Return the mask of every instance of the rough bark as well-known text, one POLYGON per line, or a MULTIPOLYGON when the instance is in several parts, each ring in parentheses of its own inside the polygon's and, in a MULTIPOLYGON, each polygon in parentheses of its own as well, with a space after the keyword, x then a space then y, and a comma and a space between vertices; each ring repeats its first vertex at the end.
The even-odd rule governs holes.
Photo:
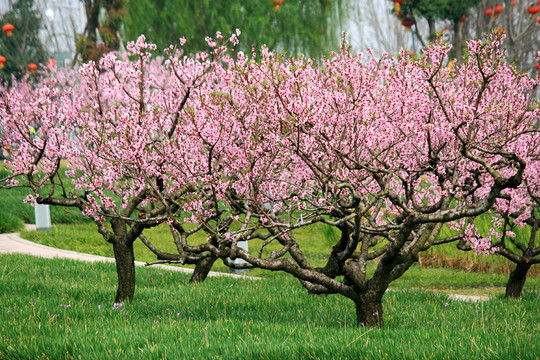
POLYGON ((462 61, 463 33, 463 21, 459 20, 456 21, 454 21, 455 35, 454 47, 455 51, 455 57, 459 63, 462 61))
POLYGON ((201 260, 197 263, 194 271, 190 280, 190 283, 195 283, 204 281, 210 272, 213 265, 217 259, 217 257, 208 257, 201 260))
POLYGON ((524 262, 518 262, 514 271, 510 275, 506 287, 506 291, 505 298, 520 298, 526 279, 527 273, 532 264, 524 262))
POLYGON ((115 302, 120 303, 133 301, 135 288, 135 265, 133 243, 124 239, 121 240, 118 240, 113 243, 113 247, 116 264, 118 279, 118 287, 115 302))
POLYGON ((384 324, 383 317, 382 296, 379 296, 367 294, 362 296, 355 302, 356 308, 357 321, 360 326, 374 327, 383 328, 384 324))

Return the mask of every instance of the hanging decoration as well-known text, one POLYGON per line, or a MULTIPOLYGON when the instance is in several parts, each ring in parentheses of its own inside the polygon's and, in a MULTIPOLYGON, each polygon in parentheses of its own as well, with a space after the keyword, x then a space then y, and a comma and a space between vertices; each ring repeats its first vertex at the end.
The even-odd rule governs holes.
POLYGON ((415 24, 415 21, 412 19, 403 19, 402 21, 401 19, 401 24, 404 26, 406 31, 409 31, 411 27, 415 24))
POLYGON ((3 31, 7 33, 5 34, 9 37, 11 37, 15 28, 13 24, 8 23, 3 26, 3 31))
POLYGON ((540 11, 540 7, 537 5, 532 5, 527 8, 527 12, 533 17, 540 11))
POLYGON ((27 65, 27 67, 31 74, 34 74, 37 69, 37 65, 33 63, 31 63, 27 65))
POLYGON ((394 10, 397 12, 401 11, 400 10, 400 4, 401 4, 405 1, 403 0, 392 0, 394 3, 394 10))
POLYGON ((285 0, 271 0, 270 2, 274 7, 274 11, 280 11, 280 6, 283 5, 284 1, 285 0))

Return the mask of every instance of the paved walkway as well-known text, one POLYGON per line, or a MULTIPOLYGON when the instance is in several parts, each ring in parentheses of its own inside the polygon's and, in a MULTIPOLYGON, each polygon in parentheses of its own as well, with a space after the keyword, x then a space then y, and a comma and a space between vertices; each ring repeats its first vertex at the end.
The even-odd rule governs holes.
MULTIPOLYGON (((13 253, 17 253, 24 254, 46 258, 62 258, 78 260, 88 262, 114 262, 116 259, 97 255, 74 252, 69 250, 59 249, 39 244, 21 238, 18 233, 5 233, 0 235, 0 254, 13 253)), ((192 273, 193 269, 157 264, 151 266, 157 268, 174 271, 188 273, 192 273)), ((246 278, 254 280, 260 278, 251 276, 214 272, 210 272, 208 276, 226 276, 236 278, 246 278)), ((137 261, 134 263, 138 266, 145 266, 146 263, 137 261)), ((33 229, 30 225, 27 229, 33 229)))
POLYGON ((453 300, 468 301, 474 302, 491 300, 489 296, 482 296, 468 295, 452 294, 448 294, 448 297, 453 300))
MULTIPOLYGON (((110 258, 101 256, 82 253, 50 247, 32 242, 21 238, 18 233, 8 233, 6 234, 0 234, 0 254, 9 253, 18 253, 48 258, 64 258, 90 262, 115 262, 114 258, 110 258)), ((453 300, 468 301, 476 302, 477 301, 485 301, 491 298, 487 296, 462 295, 456 294, 449 294, 448 297, 453 300)), ((189 273, 193 273, 192 269, 173 266, 161 265, 151 265, 160 269, 189 273)), ((226 276, 236 278, 260 279, 261 278, 243 275, 214 272, 210 272, 208 276, 226 276)), ((136 266, 145 266, 145 262, 136 262, 136 266)), ((27 229, 32 230, 32 225, 27 225, 27 229)))

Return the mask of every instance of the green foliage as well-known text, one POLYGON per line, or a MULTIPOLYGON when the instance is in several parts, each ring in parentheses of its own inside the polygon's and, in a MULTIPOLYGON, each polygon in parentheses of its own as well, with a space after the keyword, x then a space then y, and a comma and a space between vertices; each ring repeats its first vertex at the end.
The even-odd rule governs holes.
POLYGON ((84 34, 79 35, 75 42, 75 48, 83 63, 92 60, 97 61, 102 55, 110 51, 119 50, 120 44, 119 31, 121 27, 123 19, 126 17, 125 0, 83 0, 85 4, 87 19, 87 23, 84 34), (102 41, 98 44, 98 33, 102 41))
POLYGON ((401 6, 401 10, 402 16, 406 16, 408 13, 415 17, 419 17, 427 19, 434 19, 458 21, 462 18, 462 15, 467 15, 469 9, 478 5, 481 0, 462 0, 458 1, 452 0, 405 0, 401 6))
POLYGON ((10 37, 2 30, 0 34, 0 55, 6 58, 6 62, 4 68, 0 70, 0 80, 10 83, 12 75, 19 79, 30 72, 27 69, 28 64, 33 63, 37 65, 44 63, 48 60, 48 55, 38 36, 39 29, 41 25, 41 15, 33 8, 35 0, 18 0, 13 3, 10 10, 0 16, 0 27, 8 23, 14 25, 15 29, 10 37))
POLYGON ((293 279, 279 277, 254 281, 225 278, 210 278, 203 283, 187 286, 188 275, 141 267, 137 273, 137 301, 113 310, 111 290, 117 282, 113 264, 99 263, 87 264, 61 259, 42 259, 16 255, 2 255, 0 261, 0 359, 190 359, 194 358, 247 359, 306 359, 325 358, 348 359, 458 359, 462 358, 473 359, 535 359, 540 350, 540 343, 536 341, 540 295, 529 291, 520 302, 498 298, 482 303, 451 301, 444 295, 420 291, 399 291, 386 293, 383 300, 386 319, 385 330, 355 327, 354 304, 341 296, 315 296, 307 294, 300 284, 293 279))
POLYGON ((248 53, 254 45, 257 49, 265 43, 272 50, 285 51, 291 54, 303 53, 315 58, 337 48, 340 42, 339 26, 340 10, 343 0, 336 0, 332 3, 325 0, 285 0, 277 12, 269 0, 253 1, 232 0, 224 1, 198 0, 136 0, 131 0, 125 5, 128 14, 124 22, 126 40, 134 40, 141 34, 145 34, 148 41, 156 43, 161 50, 172 44, 177 46, 179 38, 185 37, 187 42, 183 47, 188 54, 208 49, 203 37, 208 36, 212 37, 219 30, 225 35, 232 33, 238 28, 243 32, 240 38, 240 49, 248 53))

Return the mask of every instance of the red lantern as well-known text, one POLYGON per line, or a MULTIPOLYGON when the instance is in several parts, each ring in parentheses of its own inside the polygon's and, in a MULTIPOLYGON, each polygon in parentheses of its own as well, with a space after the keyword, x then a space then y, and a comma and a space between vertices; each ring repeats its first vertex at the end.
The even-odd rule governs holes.
POLYGON ((271 0, 271 3, 274 7, 274 9, 276 12, 280 10, 280 6, 284 3, 284 0, 271 0))
POLYGON ((486 16, 490 17, 492 14, 493 10, 490 8, 485 11, 486 16))
POLYGON ((517 5, 517 1, 515 0, 511 2, 512 7, 515 7, 517 5))
POLYGON ((400 10, 400 4, 403 3, 404 0, 392 0, 394 3, 394 8, 396 12, 399 12, 400 10))
POLYGON ((34 74, 37 69, 37 65, 33 63, 29 63, 27 67, 31 74, 34 74))
POLYGON ((527 8, 528 13, 532 16, 534 16, 540 11, 540 7, 537 5, 532 5, 527 8))
POLYGON ((401 19, 401 23, 406 29, 407 32, 415 23, 416 22, 412 19, 403 19, 402 21, 401 19))
POLYGON ((540 63, 537 63, 536 65, 536 69, 539 70, 540 70, 540 63))
POLYGON ((0 56, 0 69, 4 68, 4 65, 6 61, 6 58, 4 56, 0 56))
POLYGON ((9 37, 13 36, 12 35, 13 30, 15 29, 14 25, 8 23, 3 26, 3 31, 7 33, 5 34, 9 37))
POLYGON ((499 15, 503 12, 504 8, 502 5, 496 5, 494 8, 494 15, 497 16, 501 16, 499 15))
POLYGON ((463 14, 461 19, 463 20, 461 21, 465 21, 466 20, 466 16, 467 15, 463 14))

